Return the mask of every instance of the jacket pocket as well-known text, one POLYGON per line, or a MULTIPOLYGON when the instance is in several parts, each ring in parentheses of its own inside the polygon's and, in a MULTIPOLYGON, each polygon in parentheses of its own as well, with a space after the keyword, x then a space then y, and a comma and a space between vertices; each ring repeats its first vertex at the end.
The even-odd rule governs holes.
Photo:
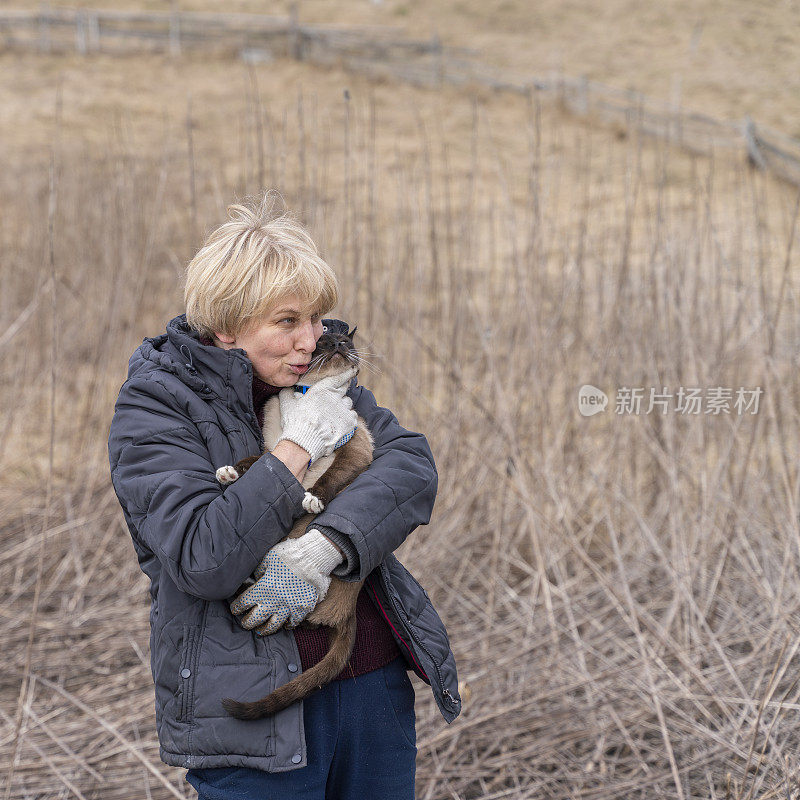
POLYGON ((177 710, 176 721, 186 723, 192 721, 192 711, 194 703, 194 691, 200 646, 200 629, 195 626, 184 624, 182 628, 182 637, 181 656, 179 666, 179 688, 180 698, 177 710))
POLYGON ((386 706, 387 716, 391 716, 390 724, 394 724, 402 740, 409 747, 416 751, 416 733, 415 692, 407 673, 404 660, 399 658, 380 669, 380 679, 386 688, 387 700, 386 706))

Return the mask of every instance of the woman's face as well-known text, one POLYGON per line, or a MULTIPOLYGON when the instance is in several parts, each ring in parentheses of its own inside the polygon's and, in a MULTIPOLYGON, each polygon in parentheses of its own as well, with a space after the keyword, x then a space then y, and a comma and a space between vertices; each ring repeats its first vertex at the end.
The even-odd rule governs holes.
POLYGON ((227 336, 216 333, 217 338, 225 349, 240 348, 245 350, 257 377, 271 385, 285 387, 294 385, 302 374, 306 371, 317 341, 323 333, 320 314, 302 304, 296 295, 287 295, 263 318, 235 336, 227 336))

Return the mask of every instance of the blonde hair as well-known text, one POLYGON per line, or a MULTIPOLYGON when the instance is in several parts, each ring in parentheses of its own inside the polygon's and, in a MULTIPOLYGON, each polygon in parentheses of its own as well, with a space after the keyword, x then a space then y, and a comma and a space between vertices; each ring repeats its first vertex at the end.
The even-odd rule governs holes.
POLYGON ((184 294, 187 323, 202 334, 211 338, 216 333, 235 336, 263 317, 285 296, 296 294, 304 304, 324 315, 338 304, 338 284, 333 269, 319 256, 316 246, 305 228, 287 211, 279 193, 271 189, 260 198, 248 199, 227 208, 229 220, 212 232, 187 267, 184 294))

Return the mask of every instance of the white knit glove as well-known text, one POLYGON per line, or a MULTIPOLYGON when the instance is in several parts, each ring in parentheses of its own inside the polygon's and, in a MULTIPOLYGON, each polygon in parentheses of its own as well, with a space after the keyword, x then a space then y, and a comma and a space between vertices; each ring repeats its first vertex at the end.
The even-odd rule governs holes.
POLYGON ((290 628, 296 627, 326 595, 330 582, 330 573, 343 559, 343 555, 320 531, 312 529, 299 538, 283 540, 268 552, 255 571, 256 582, 234 600, 230 607, 233 614, 238 615, 249 611, 239 622, 245 629, 254 629, 258 635, 272 634, 285 625, 290 628))
POLYGON ((322 379, 307 390, 305 394, 296 393, 292 387, 283 388, 279 394, 282 433, 280 438, 293 441, 309 453, 311 462, 332 453, 337 442, 357 427, 357 415, 352 406, 352 399, 346 396, 347 387, 357 371, 355 367, 343 374, 322 379))

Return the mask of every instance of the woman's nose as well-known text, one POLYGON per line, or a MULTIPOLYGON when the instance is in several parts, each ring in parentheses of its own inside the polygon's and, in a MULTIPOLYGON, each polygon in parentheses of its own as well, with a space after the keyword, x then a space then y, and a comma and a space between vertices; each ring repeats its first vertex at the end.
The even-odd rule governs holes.
POLYGON ((296 342, 296 349, 308 352, 313 352, 316 347, 316 338, 314 334, 313 325, 309 319, 298 332, 298 339, 296 342))

